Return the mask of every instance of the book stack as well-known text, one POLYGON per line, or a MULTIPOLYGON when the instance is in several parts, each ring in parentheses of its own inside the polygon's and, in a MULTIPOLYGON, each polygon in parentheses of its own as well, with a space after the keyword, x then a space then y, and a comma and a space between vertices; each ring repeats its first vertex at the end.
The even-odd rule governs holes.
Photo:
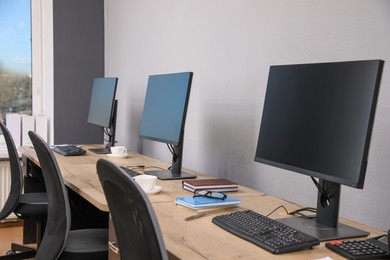
POLYGON ((206 190, 214 192, 230 192, 237 191, 238 189, 238 184, 226 179, 220 178, 216 179, 192 179, 184 180, 182 181, 182 185, 183 189, 193 192, 196 190, 206 190))
POLYGON ((176 204, 181 205, 194 210, 209 209, 213 209, 227 207, 231 207, 236 206, 242 202, 238 199, 233 197, 227 196, 224 200, 208 197, 195 197, 190 196, 186 197, 180 197, 175 200, 176 204))

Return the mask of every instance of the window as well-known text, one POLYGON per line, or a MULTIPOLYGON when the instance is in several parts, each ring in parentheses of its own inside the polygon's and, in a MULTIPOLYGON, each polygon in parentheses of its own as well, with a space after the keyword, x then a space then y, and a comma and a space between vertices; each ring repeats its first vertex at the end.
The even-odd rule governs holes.
POLYGON ((0 118, 5 119, 6 113, 13 113, 32 114, 32 95, 31 42, 31 5, 30 0, 0 0, 0 118))

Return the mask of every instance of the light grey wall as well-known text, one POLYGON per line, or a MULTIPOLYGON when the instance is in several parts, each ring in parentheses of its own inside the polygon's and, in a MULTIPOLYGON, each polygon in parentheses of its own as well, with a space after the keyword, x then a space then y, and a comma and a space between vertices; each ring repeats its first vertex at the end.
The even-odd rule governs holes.
POLYGON ((148 75, 153 74, 186 71, 194 71, 193 85, 187 119, 184 150, 184 166, 210 175, 228 178, 261 191, 309 206, 315 206, 316 190, 309 177, 281 170, 254 162, 254 156, 267 80, 269 66, 275 64, 303 63, 367 59, 381 59, 386 60, 373 134, 365 187, 362 191, 346 187, 342 187, 341 215, 348 218, 384 229, 390 228, 390 137, 390 71, 387 63, 390 62, 390 0, 333 0, 329 1, 309 0, 199 0, 193 1, 171 0, 167 1, 151 0, 136 1, 132 0, 110 0, 105 2, 106 64, 106 76, 119 76, 118 95, 119 103, 117 140, 131 149, 140 151, 165 161, 172 160, 164 144, 137 139, 148 75))

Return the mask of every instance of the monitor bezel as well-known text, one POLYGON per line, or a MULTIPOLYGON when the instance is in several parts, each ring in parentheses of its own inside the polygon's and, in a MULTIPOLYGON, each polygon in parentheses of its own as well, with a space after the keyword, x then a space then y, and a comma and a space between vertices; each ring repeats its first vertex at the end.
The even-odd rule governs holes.
MULTIPOLYGON (((278 65, 272 65, 270 68, 270 74, 273 67, 288 66, 299 66, 301 65, 306 66, 311 65, 315 66, 320 65, 326 65, 339 64, 344 63, 371 62, 376 63, 377 69, 376 81, 374 87, 372 98, 371 109, 368 120, 367 131, 365 137, 365 142, 360 163, 358 177, 354 180, 331 175, 317 171, 310 170, 305 168, 297 167, 280 162, 269 160, 265 158, 260 157, 258 154, 260 143, 261 130, 262 126, 260 126, 258 142, 257 143, 255 157, 255 161, 283 169, 302 174, 315 177, 324 180, 360 189, 364 188, 365 175, 368 162, 369 149, 374 121, 381 78, 382 70, 383 72, 384 60, 357 60, 355 61, 343 61, 335 62, 313 63, 296 64, 278 65)), ((265 101, 264 104, 265 107, 265 101)))
MULTIPOLYGON (((339 223, 339 210, 341 198, 341 184, 359 189, 363 188, 366 173, 369 149, 375 114, 378 99, 380 83, 384 64, 384 60, 361 60, 359 61, 337 62, 336 63, 371 62, 374 63, 376 71, 375 80, 372 93, 372 98, 369 104, 371 105, 367 114, 368 116, 365 130, 364 145, 362 149, 362 154, 359 163, 359 169, 358 176, 352 180, 334 176, 322 172, 309 170, 305 168, 299 167, 278 161, 273 161, 259 156, 259 149, 261 139, 266 137, 261 135, 263 123, 264 114, 262 115, 258 140, 256 150, 255 161, 280 168, 285 170, 310 176, 318 188, 316 214, 314 219, 306 217, 300 217, 277 219, 281 222, 287 225, 317 238, 321 241, 367 236, 369 232, 339 223), (319 178, 318 182, 315 178, 319 178)), ((280 65, 277 66, 289 66, 329 64, 334 63, 313 63, 311 64, 302 64, 280 65)), ((264 103, 263 112, 264 113, 267 100, 268 87, 267 83, 267 92, 264 103)), ((268 82, 270 81, 272 65, 271 67, 268 82)))
POLYGON ((146 100, 150 94, 151 93, 147 93, 150 91, 150 79, 157 77, 173 76, 181 74, 188 74, 188 79, 186 87, 186 94, 184 102, 182 118, 181 119, 180 131, 177 140, 172 140, 164 138, 160 138, 155 136, 144 134, 143 135, 142 128, 142 124, 143 118, 142 116, 141 121, 139 133, 139 137, 143 139, 146 139, 163 143, 175 145, 180 145, 183 140, 187 114, 188 107, 191 89, 192 84, 193 72, 179 72, 177 73, 159 74, 151 75, 149 76, 147 88, 145 98, 144 110, 142 111, 145 111, 146 100))
POLYGON ((89 111, 88 115, 87 122, 96 126, 98 126, 102 129, 103 141, 104 143, 104 135, 107 134, 108 138, 105 148, 94 148, 88 149, 92 152, 99 154, 107 154, 111 153, 110 147, 115 146, 116 140, 115 141, 116 129, 116 124, 118 105, 118 101, 116 98, 116 94, 118 82, 118 77, 100 77, 98 78, 94 78, 92 86, 89 111), (113 87, 112 102, 110 115, 108 119, 108 123, 102 124, 90 120, 90 115, 92 107, 92 102, 97 100, 93 100, 93 95, 96 90, 97 82, 99 81, 110 81, 114 80, 113 84, 110 82, 109 86, 113 87))
POLYGON ((192 83, 193 76, 193 72, 179 72, 177 73, 162 74, 150 75, 149 77, 145 100, 144 111, 145 111, 146 100, 150 94, 149 90, 150 86, 149 83, 151 78, 155 77, 168 76, 166 77, 182 74, 188 74, 188 78, 186 86, 186 93, 184 102, 183 107, 183 111, 179 133, 177 140, 173 140, 144 134, 142 132, 142 126, 143 118, 141 119, 141 123, 139 133, 140 138, 159 142, 164 143, 168 145, 171 151, 172 155, 172 164, 170 168, 166 170, 153 170, 145 171, 145 173, 156 176, 160 179, 164 180, 181 179, 185 179, 196 178, 196 175, 182 171, 183 150, 184 142, 184 132, 186 123, 187 113, 189 102, 192 83))
POLYGON ((105 128, 110 128, 112 124, 113 120, 112 121, 114 110, 115 101, 116 93, 117 89, 118 79, 117 77, 97 77, 99 78, 94 78, 92 86, 90 98, 89 109, 87 120, 88 123, 105 128), (114 87, 112 94, 113 92, 112 98, 110 98, 111 108, 110 115, 106 121, 102 124, 95 122, 90 120, 90 116, 93 109, 92 108, 92 102, 96 102, 97 101, 93 100, 94 91, 96 91, 97 82, 100 81, 105 81, 105 80, 109 81, 114 80, 113 89, 114 87))

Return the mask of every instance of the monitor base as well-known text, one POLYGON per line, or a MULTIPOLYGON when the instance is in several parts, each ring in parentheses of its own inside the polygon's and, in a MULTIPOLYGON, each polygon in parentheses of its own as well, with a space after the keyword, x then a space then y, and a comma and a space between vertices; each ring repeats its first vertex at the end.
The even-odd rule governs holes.
POLYGON ((156 170, 154 171, 144 171, 146 174, 151 175, 157 176, 159 179, 164 180, 183 179, 192 179, 197 177, 198 176, 189 173, 183 172, 182 172, 179 174, 172 173, 170 170, 162 171, 164 170, 156 170))
POLYGON ((111 152, 109 148, 92 148, 88 150, 90 151, 97 154, 110 154, 111 152))
POLYGON ((294 228, 307 234, 317 238, 321 241, 347 239, 351 238, 368 236, 370 233, 344 224, 338 223, 338 228, 333 228, 324 226, 318 223, 314 219, 310 219, 303 217, 293 217, 291 218, 276 219, 277 221, 287 225, 288 226, 294 228))

